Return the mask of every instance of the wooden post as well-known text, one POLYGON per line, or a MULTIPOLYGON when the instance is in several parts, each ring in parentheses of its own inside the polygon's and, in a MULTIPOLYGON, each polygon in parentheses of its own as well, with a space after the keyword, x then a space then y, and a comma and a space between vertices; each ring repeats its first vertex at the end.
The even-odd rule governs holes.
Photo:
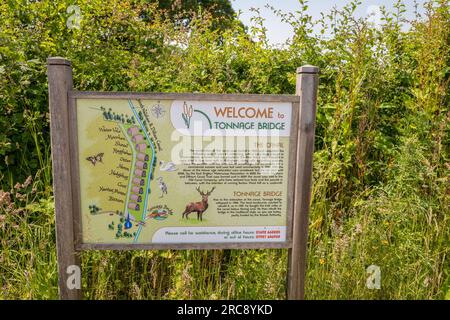
POLYGON ((306 267, 309 213, 311 194, 312 168, 313 161, 315 126, 317 95, 319 76, 319 68, 312 66, 304 66, 297 69, 296 95, 298 95, 300 100, 300 105, 297 147, 295 189, 293 223, 293 238, 292 247, 289 251, 287 290, 287 298, 290 300, 300 300, 304 299, 304 291, 306 272, 306 267))
POLYGON ((58 282, 60 299, 82 299, 81 284, 81 264, 80 258, 75 249, 74 242, 73 209, 73 191, 71 187, 71 162, 69 138, 69 107, 68 94, 73 88, 71 63, 67 60, 59 57, 51 57, 47 59, 48 67, 48 82, 52 156, 53 178, 53 190, 55 202, 56 239, 57 245, 58 271, 59 277, 58 282))

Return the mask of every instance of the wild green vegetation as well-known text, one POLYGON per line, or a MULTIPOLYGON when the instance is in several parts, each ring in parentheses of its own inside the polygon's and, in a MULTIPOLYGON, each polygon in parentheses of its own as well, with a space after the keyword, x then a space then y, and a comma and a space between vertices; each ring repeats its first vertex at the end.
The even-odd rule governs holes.
MULTIPOLYGON (((45 299, 57 297, 57 274, 49 138, 46 63, 47 56, 64 56, 73 62, 75 87, 80 90, 240 93, 295 93, 295 68, 308 63, 321 67, 318 117, 310 226, 306 299, 442 299, 450 296, 449 234, 450 110, 450 8, 448 0, 428 1, 413 21, 405 21, 403 2, 397 1, 393 10, 383 12, 382 24, 378 28, 354 16, 360 1, 355 1, 341 10, 331 10, 316 22, 309 17, 306 1, 299 0, 303 9, 297 12, 277 14, 293 27, 295 36, 281 48, 270 45, 262 17, 254 11, 254 27, 246 28, 235 18, 219 24, 217 15, 202 9, 181 13, 165 12, 143 0, 77 0, 82 16, 79 28, 68 28, 67 23, 74 15, 66 11, 72 1, 39 1, 9 0, 0 2, 0 187, 0 298, 45 299), (371 290, 366 287, 366 268, 373 264, 381 267, 381 290, 371 290)), ((87 299, 237 299, 285 299, 286 250, 179 251, 83 252, 83 285, 87 299)))

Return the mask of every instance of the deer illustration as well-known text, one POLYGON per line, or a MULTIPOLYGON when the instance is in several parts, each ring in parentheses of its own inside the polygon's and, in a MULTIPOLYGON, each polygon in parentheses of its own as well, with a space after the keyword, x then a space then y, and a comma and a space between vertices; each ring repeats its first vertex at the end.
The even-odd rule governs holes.
POLYGON ((200 186, 195 189, 199 192, 202 197, 202 201, 200 202, 192 202, 186 205, 185 211, 183 212, 182 217, 182 218, 186 217, 186 219, 188 219, 188 215, 193 212, 197 212, 197 220, 198 220, 202 221, 202 217, 203 213, 207 210, 208 206, 208 196, 214 191, 215 187, 214 187, 209 191, 205 193, 200 190, 200 186))

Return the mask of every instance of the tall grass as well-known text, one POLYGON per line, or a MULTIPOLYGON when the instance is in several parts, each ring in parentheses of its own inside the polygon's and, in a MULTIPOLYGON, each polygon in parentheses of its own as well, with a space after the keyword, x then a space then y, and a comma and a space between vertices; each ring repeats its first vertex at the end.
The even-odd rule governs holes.
MULTIPOLYGON (((316 22, 309 16, 306 1, 300 1, 302 10, 292 13, 274 12, 294 28, 294 36, 280 49, 268 44, 264 21, 256 10, 253 27, 247 30, 237 21, 232 21, 229 28, 220 32, 212 28, 214 21, 208 13, 195 14, 188 28, 176 24, 153 6, 136 1, 87 1, 79 1, 85 21, 81 30, 67 30, 63 19, 64 5, 53 6, 51 1, 26 4, 13 1, 0 5, 1 25, 0 104, 2 108, 0 141, 2 161, 0 204, 0 298, 46 299, 57 298, 57 274, 50 158, 45 75, 45 58, 50 55, 64 55, 73 61, 75 85, 80 90, 132 90, 189 92, 295 93, 295 67, 308 63, 321 66, 321 76, 308 252, 306 299, 440 299, 450 296, 449 234, 449 142, 450 8, 447 0, 429 1, 413 21, 405 21, 405 6, 398 0, 391 11, 383 10, 382 25, 377 27, 354 16, 360 1, 355 1, 341 10, 333 9, 316 22), (366 286, 368 265, 378 265, 381 271, 381 290, 371 290, 366 286), (314 32, 314 27, 323 30, 323 34, 314 32)), ((285 299, 287 250, 242 250, 170 251, 83 252, 83 288, 87 299, 285 299)))

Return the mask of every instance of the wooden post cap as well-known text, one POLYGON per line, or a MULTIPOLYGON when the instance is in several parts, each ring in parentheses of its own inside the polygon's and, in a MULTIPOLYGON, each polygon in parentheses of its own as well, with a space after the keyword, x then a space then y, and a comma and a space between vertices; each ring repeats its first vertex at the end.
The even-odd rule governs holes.
POLYGON ((47 60, 47 64, 50 65, 64 65, 71 66, 71 62, 68 60, 62 57, 48 57, 47 60))
POLYGON ((297 74, 307 73, 310 74, 315 74, 319 73, 320 69, 320 68, 315 66, 309 65, 304 65, 306 66, 299 67, 297 70, 297 74))

